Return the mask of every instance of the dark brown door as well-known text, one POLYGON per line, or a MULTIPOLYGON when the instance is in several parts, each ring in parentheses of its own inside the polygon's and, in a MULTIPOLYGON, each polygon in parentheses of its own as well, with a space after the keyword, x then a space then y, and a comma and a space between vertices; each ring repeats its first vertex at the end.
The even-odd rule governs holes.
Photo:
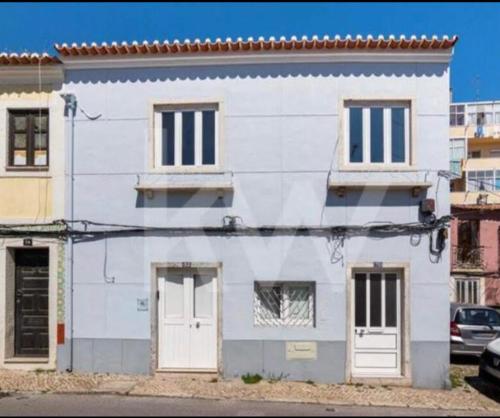
POLYGON ((48 249, 18 249, 15 253, 16 275, 15 298, 15 356, 48 357, 48 324, 49 320, 48 313, 48 249))

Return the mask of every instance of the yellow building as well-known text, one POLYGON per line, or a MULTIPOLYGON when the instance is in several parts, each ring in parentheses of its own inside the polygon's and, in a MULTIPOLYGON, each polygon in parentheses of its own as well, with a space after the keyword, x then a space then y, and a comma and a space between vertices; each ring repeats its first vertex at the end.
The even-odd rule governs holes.
POLYGON ((58 340, 64 339, 64 243, 56 237, 25 233, 15 237, 8 229, 16 228, 24 230, 54 230, 53 220, 64 219, 65 180, 64 129, 64 101, 60 94, 63 78, 62 66, 58 59, 47 55, 27 54, 0 54, 0 225, 0 307, 0 368, 55 369, 58 340))
POLYGON ((450 157, 451 165, 450 170, 456 175, 456 179, 452 181, 451 203, 455 205, 482 204, 500 204, 500 102, 487 102, 452 103, 450 107, 450 157))

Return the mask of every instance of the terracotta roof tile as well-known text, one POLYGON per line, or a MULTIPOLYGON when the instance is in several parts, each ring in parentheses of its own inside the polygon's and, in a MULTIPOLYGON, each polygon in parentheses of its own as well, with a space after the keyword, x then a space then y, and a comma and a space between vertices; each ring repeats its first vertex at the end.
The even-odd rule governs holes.
POLYGON ((41 65, 60 64, 61 62, 57 57, 48 55, 49 54, 23 53, 19 54, 15 53, 0 53, 0 66, 12 66, 35 65, 41 65))
POLYGON ((446 50, 452 48, 458 40, 457 35, 450 38, 446 36, 439 38, 435 36, 428 38, 424 36, 418 38, 414 36, 407 38, 403 35, 397 38, 392 35, 387 38, 381 35, 376 38, 370 35, 365 38, 359 35, 354 38, 349 35, 343 38, 337 35, 333 38, 326 36, 322 38, 315 36, 309 38, 304 36, 300 39, 294 36, 289 39, 282 37, 277 40, 273 37, 266 39, 261 37, 256 40, 250 37, 246 41, 238 37, 235 41, 230 38, 223 40, 218 38, 214 41, 207 39, 203 41, 196 39, 192 41, 188 39, 182 41, 174 40, 173 42, 165 41, 161 43, 157 41, 151 42, 145 41, 141 43, 134 41, 130 43, 124 42, 120 44, 114 42, 109 45, 105 42, 99 45, 95 43, 88 45, 84 43, 55 45, 56 51, 63 57, 98 56, 173 54, 196 53, 216 53, 257 51, 290 50, 427 50, 446 50))

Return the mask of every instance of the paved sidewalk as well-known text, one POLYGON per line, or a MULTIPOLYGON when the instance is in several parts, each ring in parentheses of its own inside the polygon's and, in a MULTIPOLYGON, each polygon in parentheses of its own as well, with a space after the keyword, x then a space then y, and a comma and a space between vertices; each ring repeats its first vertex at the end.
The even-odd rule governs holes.
POLYGON ((467 416, 497 416, 494 412, 476 411, 467 411, 381 407, 343 406, 337 406, 314 404, 287 403, 229 400, 203 400, 197 399, 157 397, 141 397, 114 395, 92 395, 21 394, 0 398, 0 416, 180 416, 312 416, 467 416))
POLYGON ((47 372, 0 371, 0 391, 12 393, 28 392, 35 393, 54 393, 113 394, 164 397, 237 400, 242 401, 278 401, 335 405, 404 407, 442 410, 449 409, 467 411, 492 411, 500 413, 500 405, 495 401, 500 399, 500 392, 494 387, 485 388, 484 383, 477 381, 471 386, 465 382, 464 377, 469 376, 469 382, 478 369, 459 366, 452 369, 456 388, 449 390, 423 390, 408 388, 381 386, 353 385, 334 385, 266 380, 253 384, 245 384, 239 379, 221 380, 212 375, 161 374, 151 377, 93 374, 74 374, 47 372))

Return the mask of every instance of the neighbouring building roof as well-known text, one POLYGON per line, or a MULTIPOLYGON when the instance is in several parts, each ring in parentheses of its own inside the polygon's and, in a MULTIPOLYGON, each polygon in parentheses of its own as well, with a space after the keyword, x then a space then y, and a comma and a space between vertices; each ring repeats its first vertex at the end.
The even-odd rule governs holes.
POLYGON ((365 38, 359 35, 355 37, 347 36, 343 38, 337 36, 330 38, 326 36, 322 38, 315 36, 311 38, 305 37, 300 38, 292 37, 288 39, 284 37, 277 39, 273 37, 266 39, 261 37, 257 39, 249 38, 244 41, 241 37, 233 41, 230 37, 225 40, 217 39, 213 41, 209 39, 202 41, 198 39, 193 40, 154 42, 145 41, 141 43, 135 41, 131 43, 124 42, 120 43, 114 42, 110 44, 104 43, 99 44, 93 43, 89 45, 85 43, 55 45, 56 51, 63 57, 102 56, 147 55, 195 53, 255 52, 262 51, 332 50, 355 50, 374 51, 378 50, 397 51, 432 50, 444 50, 451 49, 459 39, 456 35, 451 38, 444 36, 439 39, 436 35, 429 38, 425 36, 420 37, 412 36, 408 38, 404 36, 397 38, 392 35, 387 38, 383 36, 373 37, 369 35, 365 38))
POLYGON ((56 57, 45 53, 41 54, 33 53, 23 53, 19 54, 15 53, 0 53, 0 66, 12 66, 35 65, 40 65, 61 64, 61 61, 56 57))
POLYGON ((475 211, 473 210, 484 211, 495 211, 499 210, 500 212, 500 204, 485 204, 481 205, 475 204, 452 204, 451 206, 452 210, 460 209, 463 210, 468 210, 475 211))

